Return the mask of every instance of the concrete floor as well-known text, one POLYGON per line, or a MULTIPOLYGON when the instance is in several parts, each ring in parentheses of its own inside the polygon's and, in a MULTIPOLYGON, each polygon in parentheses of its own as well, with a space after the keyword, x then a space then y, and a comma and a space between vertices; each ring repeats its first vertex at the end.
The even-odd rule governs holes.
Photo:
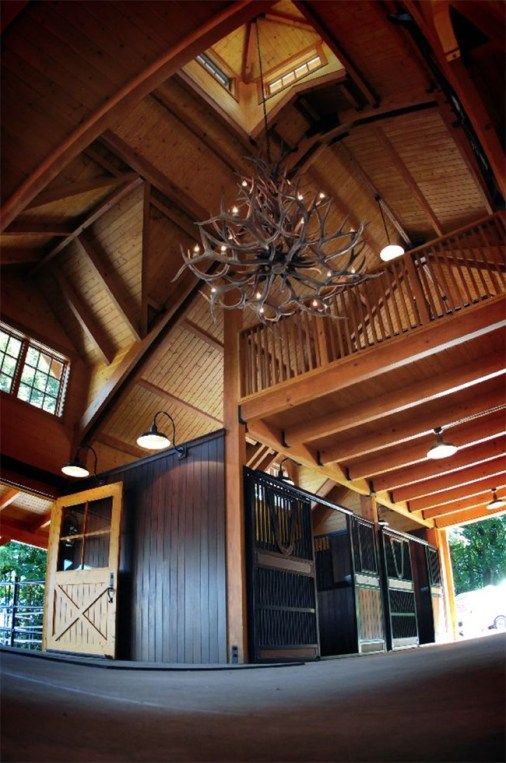
POLYGON ((433 646, 380 655, 324 661, 297 666, 256 670, 190 671, 186 672, 109 670, 7 654, 2 654, 2 761, 150 761, 354 761, 504 761, 504 636, 497 635, 450 645, 433 646))

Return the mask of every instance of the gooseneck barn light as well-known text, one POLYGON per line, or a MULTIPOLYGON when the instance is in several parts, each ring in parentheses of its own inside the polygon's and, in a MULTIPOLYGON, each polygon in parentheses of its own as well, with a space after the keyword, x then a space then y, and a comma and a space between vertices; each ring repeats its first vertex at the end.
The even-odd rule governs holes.
POLYGON ((503 499, 497 497, 497 488, 492 488, 492 499, 487 505, 487 510, 492 510, 500 508, 506 505, 506 501, 503 499))
POLYGON ((90 471, 86 466, 81 454, 83 450, 87 450, 91 451, 94 457, 94 465, 93 474, 96 474, 97 468, 97 455, 93 447, 86 445, 79 445, 73 458, 60 469, 67 476, 75 478, 85 478, 90 476, 90 471))
POLYGON ((454 444, 443 441, 443 431, 442 427, 437 427, 433 429, 436 436, 436 441, 432 447, 427 451, 427 458, 434 459, 442 459, 453 456, 457 452, 458 448, 454 444))
POLYGON ((161 410, 156 413, 149 429, 137 438, 137 445, 145 449, 154 451, 168 448, 172 445, 178 453, 180 459, 185 458, 188 450, 184 447, 176 445, 176 433, 175 422, 168 412, 161 410), (166 416, 172 424, 172 440, 164 433, 159 431, 157 424, 157 419, 161 416, 166 416))
POLYGON ((288 472, 283 469, 283 463, 288 460, 292 460, 288 457, 284 457, 279 464, 278 471, 276 478, 282 481, 286 484, 292 486, 296 485, 291 477, 289 476, 288 472))

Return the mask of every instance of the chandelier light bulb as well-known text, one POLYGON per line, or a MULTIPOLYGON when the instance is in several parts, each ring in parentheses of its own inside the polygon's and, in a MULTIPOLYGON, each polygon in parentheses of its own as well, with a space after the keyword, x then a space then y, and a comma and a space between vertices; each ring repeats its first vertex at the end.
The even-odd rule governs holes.
POLYGON ((260 314, 264 314, 264 308, 263 306, 259 308, 259 312, 260 314))
POLYGON ((458 448, 454 444, 445 442, 443 439, 443 431, 441 427, 437 427, 433 430, 436 437, 436 443, 427 451, 427 458, 437 460, 447 458, 452 456, 457 452, 458 448))
POLYGON ((324 200, 326 198, 326 194, 325 193, 320 191, 318 195, 318 197, 320 200, 324 200))
POLYGON ((238 215, 239 211, 239 209, 238 207, 234 205, 231 210, 232 214, 234 215, 238 215))
POLYGON ((298 193, 297 195, 297 199, 300 201, 301 201, 305 198, 304 197, 302 193, 298 193))
POLYGON ((500 508, 506 506, 506 500, 497 497, 497 488, 492 488, 492 499, 487 505, 487 510, 492 510, 500 508))
POLYGON ((212 286, 214 287, 211 287, 211 291, 212 293, 216 293, 217 291, 216 287, 212 286))
POLYGON ((200 252, 200 246, 199 244, 195 244, 195 246, 193 248, 194 253, 196 253, 196 254, 200 252))
POLYGON ((405 251, 403 247, 397 244, 389 244, 380 251, 380 256, 381 260, 387 262, 392 260, 398 257, 404 255, 405 251))
POLYGON ((326 274, 328 279, 332 277, 332 271, 328 270, 326 274))
POLYGON ((314 299, 312 302, 312 306, 316 308, 320 305, 319 304, 318 300, 314 299))
POLYGON ((247 187, 248 183, 247 180, 244 179, 241 184, 243 188, 244 187, 247 187))
POLYGON ((221 252, 225 252, 227 251, 227 247, 224 245, 223 244, 220 248, 221 252))
POLYGON ((257 291, 255 295, 256 299, 259 300, 260 300, 262 296, 261 292, 257 291))

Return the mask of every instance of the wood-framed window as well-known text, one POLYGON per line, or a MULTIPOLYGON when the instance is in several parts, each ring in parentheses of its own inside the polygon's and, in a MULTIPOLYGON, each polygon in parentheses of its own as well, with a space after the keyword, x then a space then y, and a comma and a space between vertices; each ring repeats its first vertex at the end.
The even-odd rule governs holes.
POLYGON ((58 417, 62 415, 70 367, 69 360, 58 352, 31 338, 4 323, 0 323, 0 390, 46 412, 58 417))
POLYGON ((196 56, 196 61, 223 87, 230 93, 234 95, 234 78, 228 75, 218 63, 205 53, 201 53, 196 56))
POLYGON ((279 68, 267 74, 264 86, 265 90, 265 98, 269 98, 275 95, 296 83, 308 75, 327 65, 327 61, 320 46, 306 50, 304 55, 298 57, 292 60, 291 64, 285 64, 281 71, 279 68))

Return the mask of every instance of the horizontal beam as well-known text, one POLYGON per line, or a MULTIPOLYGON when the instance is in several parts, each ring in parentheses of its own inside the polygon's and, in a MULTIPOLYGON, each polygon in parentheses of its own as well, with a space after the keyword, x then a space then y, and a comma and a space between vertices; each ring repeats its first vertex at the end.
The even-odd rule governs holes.
POLYGON ((411 500, 431 495, 451 489, 455 487, 464 486, 490 476, 502 474, 506 466, 504 451, 500 456, 495 457, 483 463, 448 474, 434 478, 421 481, 417 483, 397 489, 392 492, 393 501, 409 501, 411 507, 411 500))
MULTIPOLYGON (((442 504, 426 510, 422 512, 422 516, 426 519, 434 519, 441 516, 476 507, 488 504, 492 499, 492 491, 489 490, 468 498, 460 499, 454 503, 442 504)), ((497 497, 506 500, 506 489, 497 487, 497 497)))
POLYGON ((7 536, 9 539, 41 548, 46 549, 48 545, 48 535, 38 532, 32 531, 13 522, 2 521, 1 530, 2 537, 7 536))
POLYGON ((420 498, 409 500, 408 505, 410 512, 424 511, 431 508, 445 504, 452 504, 461 499, 465 499, 479 494, 486 490, 491 490, 496 487, 506 485, 506 468, 501 473, 486 476, 482 479, 472 483, 463 485, 456 486, 444 491, 420 498))
POLYGON ((96 437, 95 441, 110 448, 114 449, 137 458, 143 458, 146 454, 145 450, 142 449, 115 437, 106 434, 102 432, 96 437))
POLYGON ((466 524, 490 518, 494 516, 497 517, 504 515, 506 511, 504 507, 492 510, 488 510, 486 506, 482 506, 466 510, 434 520, 437 528, 444 528, 462 524, 466 524))
MULTIPOLYGON (((504 437, 505 421, 498 419, 497 424, 498 431, 495 438, 461 449, 450 458, 438 460, 426 459, 421 463, 392 471, 373 479, 373 484, 375 492, 383 490, 398 490, 403 487, 411 488, 414 483, 418 483, 447 474, 454 474, 457 479, 462 469, 486 462, 506 452, 506 441, 504 437)), ((453 443, 455 438, 451 438, 453 443)))
POLYGON ((224 344, 214 336, 190 320, 186 318, 182 322, 181 326, 187 330, 216 350, 223 354, 224 350, 224 344))
POLYGON ((7 488, 4 493, 0 497, 0 512, 6 508, 13 503, 17 499, 21 492, 19 489, 13 488, 7 488))
POLYGON ((150 381, 144 378, 140 378, 136 380, 137 385, 145 389, 170 403, 176 404, 195 414, 195 413, 212 422, 223 425, 223 420, 216 417, 180 398, 160 387, 151 383, 150 381))
POLYGON ((377 377, 422 359, 504 327, 505 299, 501 296, 487 301, 481 304, 414 330, 407 335, 386 341, 382 344, 357 353, 278 385, 274 388, 244 398, 241 404, 241 416, 245 421, 264 418, 341 390, 363 381, 377 377))
POLYGON ((457 454, 450 459, 435 461, 427 458, 427 452, 435 443, 435 437, 433 433, 417 441, 416 445, 399 448, 397 446, 367 462, 358 462, 348 467, 350 475, 374 478, 375 485, 381 485, 380 489, 391 489, 401 484, 407 484, 416 479, 409 479, 409 476, 415 474, 415 470, 426 468, 431 460, 431 468, 444 469, 447 464, 456 469, 458 457, 472 458, 471 452, 506 432, 506 422, 503 410, 477 418, 445 431, 445 438, 460 449, 457 454))
POLYGON ((113 177, 102 177, 89 180, 87 179, 48 189, 37 196, 25 209, 37 208, 55 202, 68 199, 69 197, 91 193, 95 191, 106 190, 119 184, 125 184, 134 179, 135 175, 131 173, 128 173, 113 177))
MULTIPOLYGON (((469 387, 454 393, 450 396, 428 401, 422 400, 418 409, 410 409, 409 417, 405 414, 401 421, 399 414, 382 421, 381 430, 372 432, 365 430, 347 438, 339 438, 339 442, 332 447, 332 461, 348 464, 351 459, 363 457, 364 462, 378 458, 384 458, 383 450, 402 443, 407 443, 409 448, 409 442, 431 433, 436 425, 453 427, 457 422, 495 408, 504 405, 504 381, 500 378, 495 378, 480 384, 479 388, 469 387)), ((379 470, 375 467, 368 474, 376 474, 379 470)), ((395 452, 401 453, 403 449, 398 447, 395 452)))
MULTIPOLYGON (((449 395, 493 377, 504 374, 504 356, 502 352, 495 352, 474 365, 469 362, 438 375, 423 379, 401 389, 386 393, 375 398, 325 416, 315 417, 312 421, 297 425, 285 431, 285 439, 289 444, 300 441, 308 441, 331 435, 417 407, 422 403, 449 395)), ((334 450, 330 447, 321 450, 320 460, 324 463, 329 463, 335 460, 334 450)))

